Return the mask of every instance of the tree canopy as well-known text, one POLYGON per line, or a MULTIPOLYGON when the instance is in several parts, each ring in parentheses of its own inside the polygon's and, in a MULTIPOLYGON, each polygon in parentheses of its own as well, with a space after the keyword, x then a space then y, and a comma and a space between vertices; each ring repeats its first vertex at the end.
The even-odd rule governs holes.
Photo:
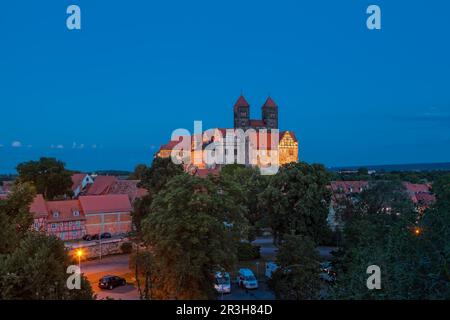
POLYGON ((237 244, 242 236, 243 229, 242 224, 245 220, 242 207, 233 201, 231 195, 234 191, 232 184, 222 189, 217 183, 210 179, 203 179, 185 174, 174 176, 168 183, 166 187, 157 194, 152 202, 151 209, 152 214, 147 216, 143 222, 143 238, 152 250, 159 269, 158 282, 153 285, 155 296, 161 298, 192 299, 201 299, 213 296, 212 277, 214 271, 223 269, 230 270, 236 259, 236 252, 237 244))
POLYGON ((306 163, 291 163, 281 167, 278 173, 270 178, 269 186, 259 195, 259 208, 267 217, 269 225, 272 228, 276 242, 280 242, 285 234, 291 234, 302 235, 310 238, 317 242, 327 233, 327 228, 326 220, 328 213, 330 197, 330 193, 327 187, 329 180, 329 176, 324 167, 316 164, 310 165, 306 163))
POLYGON ((0 201, 0 221, 1 225, 0 232, 0 299, 92 299, 91 287, 85 278, 81 276, 81 289, 69 290, 66 285, 66 281, 69 276, 66 272, 69 265, 73 264, 72 260, 67 254, 63 242, 55 237, 31 230, 33 218, 29 211, 29 207, 35 195, 34 187, 28 183, 19 184, 15 185, 11 193, 6 200, 0 201))
POLYGON ((449 242, 450 236, 450 228, 449 210, 445 206, 445 196, 438 196, 438 201, 434 207, 426 211, 422 219, 414 209, 409 199, 395 182, 383 182, 363 192, 361 199, 351 216, 344 229, 344 243, 343 250, 338 253, 335 263, 337 268, 337 284, 333 291, 332 296, 340 299, 450 299, 450 279, 448 269, 450 258, 449 242), (376 265, 380 267, 381 273, 381 290, 368 290, 366 283, 368 276, 366 272, 369 265, 376 265))
POLYGON ((42 194, 47 200, 52 200, 58 197, 66 196, 72 196, 73 194, 71 189, 72 185, 71 174, 65 167, 64 163, 53 158, 47 158, 43 157, 36 161, 30 161, 22 163, 17 166, 17 171, 19 175, 18 180, 20 182, 29 182, 33 183, 38 194, 42 194))

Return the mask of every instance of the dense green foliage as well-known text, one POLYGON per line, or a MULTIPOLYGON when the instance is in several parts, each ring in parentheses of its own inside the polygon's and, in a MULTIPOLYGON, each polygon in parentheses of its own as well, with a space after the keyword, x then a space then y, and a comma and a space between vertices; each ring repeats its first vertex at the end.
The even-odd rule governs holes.
POLYGON ((71 274, 66 273, 67 267, 73 263, 65 250, 63 242, 55 237, 51 237, 41 233, 29 230, 33 220, 29 210, 29 206, 35 194, 34 187, 27 183, 16 185, 7 199, 0 202, 0 221, 1 225, 0 232, 0 299, 92 299, 91 287, 85 277, 81 277, 81 289, 69 290, 66 285, 67 278, 71 274))
MULTIPOLYGON (((450 220, 448 203, 450 194, 448 184, 442 187, 443 192, 438 194, 438 203, 432 208, 426 211, 423 218, 419 218, 407 196, 396 182, 381 182, 363 193, 359 203, 353 207, 353 211, 345 226, 343 250, 338 254, 336 261, 338 276, 337 286, 333 290, 333 297, 341 299, 450 299, 450 281, 448 267, 450 260, 450 220), (381 290, 368 290, 366 283, 368 277, 366 270, 369 265, 378 265, 381 269, 381 290), (387 211, 388 207, 392 209, 387 211)), ((441 187, 436 186, 437 190, 441 187)))
POLYGON ((67 195, 71 197, 73 193, 71 189, 72 186, 71 173, 65 169, 64 163, 53 158, 47 158, 43 157, 36 161, 30 161, 17 165, 17 171, 19 175, 18 180, 20 183, 29 182, 33 183, 38 194, 42 194, 46 199, 50 200, 67 195))
POLYGON ((250 260, 259 259, 260 257, 260 246, 252 245, 251 243, 245 242, 240 242, 237 247, 237 256, 239 261, 243 261, 250 260))
POLYGON ((281 243, 284 234, 292 234, 301 235, 312 239, 317 242, 326 234, 328 228, 326 222, 331 194, 327 187, 329 180, 329 176, 324 167, 316 164, 311 165, 304 163, 291 163, 280 168, 278 173, 270 178, 269 186, 259 195, 259 209, 266 215, 269 225, 273 230, 275 242, 281 243))
POLYGON ((296 235, 287 235, 277 255, 277 263, 279 267, 274 273, 270 282, 278 299, 289 300, 294 300, 315 299, 319 297, 319 292, 321 284, 319 274, 319 256, 314 243, 311 239, 296 235))
POLYGON ((184 173, 182 166, 173 164, 170 158, 162 158, 156 157, 150 167, 143 165, 137 165, 134 174, 133 178, 140 178, 140 186, 148 190, 148 194, 141 198, 137 199, 133 205, 134 209, 132 213, 133 224, 134 224, 138 233, 141 231, 141 224, 143 219, 150 213, 153 197, 164 188, 168 180, 177 175, 184 173))
POLYGON ((230 270, 236 261, 236 249, 238 241, 244 236, 245 226, 244 208, 233 200, 230 195, 235 193, 234 186, 229 184, 224 188, 211 179, 203 179, 185 174, 174 176, 167 184, 154 198, 151 207, 151 214, 147 216, 143 222, 142 236, 153 252, 159 271, 157 283, 152 284, 156 292, 154 296, 158 298, 195 299, 209 298, 214 296, 211 277, 214 271, 223 269, 230 270))

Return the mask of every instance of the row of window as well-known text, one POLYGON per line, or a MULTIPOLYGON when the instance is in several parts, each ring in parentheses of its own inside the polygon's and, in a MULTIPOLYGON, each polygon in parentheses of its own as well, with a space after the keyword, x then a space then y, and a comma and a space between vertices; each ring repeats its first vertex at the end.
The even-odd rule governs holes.
MULTIPOLYGON (((80 216, 80 212, 77 210, 73 210, 72 213, 73 216, 76 217, 80 216)), ((53 211, 52 214, 53 212, 53 217, 56 218, 58 218, 60 216, 60 212, 58 211, 53 211)))
MULTIPOLYGON (((61 228, 63 228, 64 224, 63 222, 59 223, 53 223, 51 224, 51 228, 52 230, 56 230, 59 224, 60 229, 61 228)), ((81 225, 81 221, 69 221, 68 224, 69 227, 72 227, 74 224, 76 227, 80 227, 81 225)))

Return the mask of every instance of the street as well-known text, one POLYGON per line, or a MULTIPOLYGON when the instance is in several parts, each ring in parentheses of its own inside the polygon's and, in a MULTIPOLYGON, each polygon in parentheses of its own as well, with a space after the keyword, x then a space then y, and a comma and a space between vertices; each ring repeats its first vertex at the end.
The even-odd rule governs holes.
POLYGON ((81 265, 81 272, 86 275, 91 285, 93 290, 97 296, 97 300, 109 298, 127 300, 139 300, 139 294, 137 289, 134 285, 133 275, 129 269, 129 255, 116 255, 106 257, 100 260, 94 260, 83 262, 81 265), (127 280, 127 286, 117 287, 112 290, 105 290, 98 288, 98 280, 105 275, 114 275, 122 277, 127 280))

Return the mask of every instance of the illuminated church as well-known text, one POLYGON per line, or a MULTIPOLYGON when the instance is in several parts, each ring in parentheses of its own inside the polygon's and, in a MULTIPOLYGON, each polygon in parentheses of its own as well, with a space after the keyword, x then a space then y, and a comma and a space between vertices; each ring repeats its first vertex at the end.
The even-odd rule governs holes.
MULTIPOLYGON (((234 129, 241 129, 244 131, 250 131, 254 130, 256 132, 254 140, 246 138, 246 143, 247 149, 250 147, 263 151, 271 157, 275 157, 279 166, 292 162, 298 162, 298 141, 293 131, 279 131, 279 134, 273 129, 279 129, 278 106, 270 96, 261 108, 261 119, 250 119, 250 106, 242 94, 233 106, 234 129), (277 137, 278 141, 278 146, 274 149, 272 141, 272 137, 277 137)), ((203 147, 213 143, 215 139, 214 135, 209 135, 205 134, 200 137, 191 136, 190 156, 194 165, 185 166, 186 170, 192 171, 210 169, 216 169, 216 165, 212 168, 203 161, 204 157, 203 148, 198 148, 199 144, 203 147)), ((180 141, 172 141, 160 147, 157 156, 166 158, 171 156, 172 151, 178 145, 180 141)), ((256 162, 250 162, 247 157, 245 161, 246 165, 255 165, 259 167, 263 166, 258 159, 256 162)), ((215 132, 220 132, 221 136, 225 138, 227 130, 233 129, 220 128, 215 130, 215 132)))

